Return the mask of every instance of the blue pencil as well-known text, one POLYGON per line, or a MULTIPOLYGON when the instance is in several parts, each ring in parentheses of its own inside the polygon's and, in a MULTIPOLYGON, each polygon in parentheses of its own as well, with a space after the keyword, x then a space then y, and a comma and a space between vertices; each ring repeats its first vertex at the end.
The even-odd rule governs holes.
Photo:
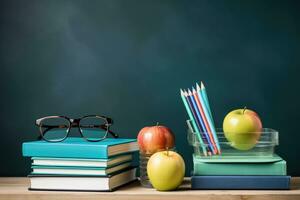
MULTIPOLYGON (((197 126, 197 130, 198 129, 202 139, 205 145, 206 145, 208 145, 204 147, 207 148, 207 146, 210 146, 207 144, 209 144, 206 138, 203 134, 204 132, 202 128, 197 119, 197 117, 195 109, 192 104, 191 98, 189 96, 187 91, 184 91, 184 95, 187 101, 189 107, 193 115, 194 120, 197 126)), ((211 155, 211 153, 208 147, 207 153, 208 152, 209 155, 211 155)))
POLYGON ((208 145, 210 149, 213 154, 217 154, 216 153, 214 150, 212 142, 211 142, 207 131, 203 121, 200 114, 199 109, 197 106, 194 98, 191 91, 189 89, 188 91, 188 96, 191 102, 196 114, 196 121, 198 121, 198 126, 202 128, 204 134, 208 142, 208 145))
POLYGON ((188 123, 188 125, 193 125, 189 128, 196 133, 196 137, 197 136, 204 155, 207 156, 207 152, 205 144, 204 145, 203 140, 199 130, 197 126, 191 110, 188 104, 187 99, 184 92, 180 89, 180 91, 181 97, 187 112, 192 124, 188 123))

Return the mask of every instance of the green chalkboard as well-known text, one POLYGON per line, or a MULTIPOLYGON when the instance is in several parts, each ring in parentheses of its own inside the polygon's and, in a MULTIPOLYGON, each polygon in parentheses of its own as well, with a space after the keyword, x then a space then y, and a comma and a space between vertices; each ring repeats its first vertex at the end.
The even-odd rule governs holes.
POLYGON ((114 0, 100 1, 32 0, 22 1, 9 0, 0 2, 0 69, 1 105, 0 176, 25 176, 30 170, 30 161, 21 156, 21 142, 35 139, 38 133, 34 123, 35 119, 43 116, 57 114, 79 117, 88 114, 100 114, 112 117, 115 122, 113 129, 122 136, 135 138, 142 127, 159 123, 170 127, 176 135, 176 150, 183 155, 187 166, 187 176, 192 168, 192 148, 188 146, 186 138, 186 123, 187 116, 179 94, 179 89, 188 87, 201 80, 205 82, 216 124, 220 127, 224 117, 230 110, 246 106, 258 112, 262 119, 264 126, 280 130, 280 144, 276 150, 288 162, 288 174, 300 176, 299 146, 300 136, 298 132, 300 92, 299 76, 300 70, 300 14, 298 1, 166 1, 124 1, 114 0))

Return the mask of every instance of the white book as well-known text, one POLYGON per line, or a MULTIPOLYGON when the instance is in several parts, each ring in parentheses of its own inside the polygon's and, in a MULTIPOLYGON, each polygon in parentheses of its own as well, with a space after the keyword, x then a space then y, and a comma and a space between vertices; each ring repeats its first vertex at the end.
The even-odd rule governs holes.
POLYGON ((91 167, 79 167, 81 168, 75 167, 67 167, 47 166, 32 166, 32 174, 42 174, 69 175, 89 175, 93 176, 94 175, 105 176, 116 172, 122 170, 131 166, 131 162, 128 162, 108 168, 97 167, 99 168, 91 167))
POLYGON ((127 162, 132 160, 132 154, 127 154, 123 155, 117 156, 107 159, 87 159, 67 158, 61 158, 41 157, 32 157, 32 165, 47 166, 64 166, 85 167, 107 167, 114 166, 121 163, 127 162))
POLYGON ((95 191, 111 191, 123 185, 136 180, 136 168, 132 168, 125 171, 123 171, 117 174, 111 175, 106 177, 96 176, 71 176, 73 177, 68 176, 42 175, 29 175, 30 181, 30 188, 28 189, 35 190, 64 190, 95 191))

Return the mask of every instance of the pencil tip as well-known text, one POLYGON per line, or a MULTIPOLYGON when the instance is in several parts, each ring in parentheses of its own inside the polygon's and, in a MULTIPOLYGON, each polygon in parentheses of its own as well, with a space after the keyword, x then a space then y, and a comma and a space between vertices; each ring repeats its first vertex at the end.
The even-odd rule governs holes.
POLYGON ((200 89, 200 87, 198 83, 196 83, 196 88, 198 92, 200 89))
POLYGON ((205 87, 202 81, 201 82, 201 88, 204 89, 205 87))

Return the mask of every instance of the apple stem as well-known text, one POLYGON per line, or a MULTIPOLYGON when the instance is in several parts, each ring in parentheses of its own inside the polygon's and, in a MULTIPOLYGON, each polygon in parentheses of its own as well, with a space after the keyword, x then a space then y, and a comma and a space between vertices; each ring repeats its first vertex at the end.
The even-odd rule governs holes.
POLYGON ((167 156, 169 156, 169 148, 167 147, 166 146, 167 156))
POLYGON ((243 110, 243 115, 244 113, 247 108, 246 105, 243 110))
POLYGON ((157 127, 159 124, 159 122, 157 122, 156 125, 157 127))

